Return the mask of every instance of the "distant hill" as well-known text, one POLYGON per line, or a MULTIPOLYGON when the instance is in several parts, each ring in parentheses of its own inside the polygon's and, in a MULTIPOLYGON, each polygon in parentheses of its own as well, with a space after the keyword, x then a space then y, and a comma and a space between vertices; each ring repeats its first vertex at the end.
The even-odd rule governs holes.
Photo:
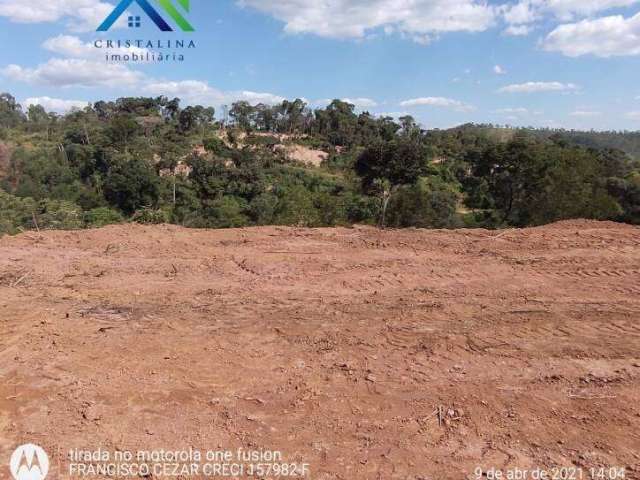
POLYGON ((518 132, 527 132, 539 138, 548 139, 553 137, 560 138, 569 143, 589 148, 604 149, 611 148, 623 151, 636 160, 640 160, 640 131, 583 131, 545 128, 514 128, 486 125, 466 124, 449 130, 449 132, 462 132, 480 134, 499 141, 509 141, 518 132))

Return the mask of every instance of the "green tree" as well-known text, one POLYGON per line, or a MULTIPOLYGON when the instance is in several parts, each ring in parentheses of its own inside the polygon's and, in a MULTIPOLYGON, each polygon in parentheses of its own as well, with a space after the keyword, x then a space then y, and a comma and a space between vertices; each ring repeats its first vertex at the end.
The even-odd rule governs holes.
POLYGON ((40 202, 38 210, 35 215, 40 229, 46 229, 57 230, 61 229, 68 230, 81 229, 84 225, 82 209, 71 201, 47 199, 40 202))
POLYGON ((357 160, 355 167, 356 173, 361 177, 365 191, 375 191, 380 196, 381 208, 380 226, 384 228, 389 201, 401 186, 415 184, 419 177, 427 173, 429 150, 418 140, 410 139, 399 139, 389 142, 378 142, 364 151, 357 160))
POLYGON ((235 125, 242 129, 246 131, 250 131, 252 124, 252 119, 255 112, 255 108, 246 101, 240 101, 233 104, 229 114, 235 125))
POLYGON ((619 213, 620 208, 606 190, 603 165, 597 155, 592 151, 567 145, 561 142, 548 143, 540 142, 529 136, 518 134, 508 143, 491 145, 478 155, 470 156, 469 160, 473 167, 473 176, 480 181, 471 182, 475 189, 470 196, 478 204, 483 203, 485 207, 495 209, 499 216, 498 224, 508 224, 516 226, 536 225, 569 218, 613 218, 619 213))
POLYGON ((398 193, 390 203, 388 217, 388 225, 398 228, 412 227, 425 228, 451 228, 461 226, 457 213, 458 195, 451 185, 447 184, 436 177, 422 177, 414 184, 401 187, 398 193))
POLYGON ((235 228, 245 226, 249 224, 249 218, 245 213, 248 207, 244 201, 240 198, 232 196, 225 196, 209 201, 205 201, 203 212, 202 211, 205 222, 205 226, 212 228, 235 228))
POLYGON ((129 115, 120 114, 114 117, 110 122, 107 130, 107 134, 114 146, 123 148, 126 151, 132 140, 140 131, 140 127, 133 117, 129 115))
POLYGON ((7 128, 12 128, 24 121, 24 115, 21 107, 13 96, 8 93, 0 93, 0 127, 7 128))
POLYGON ((292 225, 308 227, 318 226, 321 221, 318 210, 315 208, 312 193, 301 185, 295 185, 280 189, 280 194, 275 216, 275 223, 283 225, 292 225))
POLYGON ((113 161, 104 181, 103 188, 105 196, 109 203, 129 215, 144 207, 152 207, 156 206, 159 194, 158 177, 152 168, 143 160, 127 157, 121 157, 113 161))
POLYGON ((37 209, 36 202, 30 198, 21 198, 10 194, 0 188, 0 236, 7 234, 14 234, 21 228, 33 228, 33 223, 32 219, 37 209))

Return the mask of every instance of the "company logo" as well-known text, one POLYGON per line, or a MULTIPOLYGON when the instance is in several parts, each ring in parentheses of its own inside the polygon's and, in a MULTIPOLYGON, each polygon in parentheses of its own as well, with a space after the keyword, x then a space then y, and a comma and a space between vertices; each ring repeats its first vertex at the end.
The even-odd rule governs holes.
MULTIPOLYGON (((138 4, 147 15, 156 25, 161 31, 168 32, 174 31, 173 29, 149 2, 149 0, 122 0, 113 11, 98 28, 97 31, 108 31, 134 2, 138 4)), ((185 32, 192 32, 196 30, 193 27, 185 18, 176 7, 173 2, 175 0, 156 0, 169 17, 185 32)), ((138 16, 128 16, 128 28, 140 28, 142 19, 138 16)), ((190 8, 190 0, 177 0, 178 4, 185 12, 189 12, 190 8)))
POLYGON ((15 480, 44 480, 48 474, 49 468, 49 460, 45 451, 39 446, 32 444, 26 444, 17 448, 13 453, 10 460, 10 470, 15 480))

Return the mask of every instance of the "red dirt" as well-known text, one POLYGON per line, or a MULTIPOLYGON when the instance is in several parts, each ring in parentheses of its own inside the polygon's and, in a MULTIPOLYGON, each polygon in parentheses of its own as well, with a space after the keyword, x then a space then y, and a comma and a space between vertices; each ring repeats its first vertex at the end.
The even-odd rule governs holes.
POLYGON ((282 451, 287 460, 310 463, 312 479, 474 479, 474 468, 624 467, 628 478, 640 478, 640 229, 629 226, 580 221, 499 233, 480 230, 458 231, 263 228, 221 231, 194 231, 171 226, 116 226, 94 231, 30 233, 0 240, 0 478, 9 478, 6 460, 18 443, 35 442, 50 452, 53 478, 68 478, 66 452, 72 448, 115 450, 263 448, 282 451))

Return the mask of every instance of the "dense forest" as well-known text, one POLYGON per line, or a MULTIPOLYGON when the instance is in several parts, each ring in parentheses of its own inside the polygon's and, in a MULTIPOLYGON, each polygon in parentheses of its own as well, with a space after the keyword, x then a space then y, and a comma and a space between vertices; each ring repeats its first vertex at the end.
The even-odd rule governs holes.
POLYGON ((266 225, 329 226, 363 223, 391 227, 421 227, 430 228, 531 226, 571 218, 605 219, 640 224, 640 134, 497 128, 489 125, 466 125, 450 130, 423 130, 410 115, 395 120, 356 112, 354 106, 337 99, 324 109, 311 110, 301 99, 274 106, 237 102, 217 117, 213 108, 182 106, 179 98, 122 98, 110 103, 102 101, 59 117, 37 105, 23 109, 9 93, 0 97, 0 235, 34 229, 97 227, 119 222, 170 223, 199 228, 218 228, 266 225), (312 165, 290 155, 292 148, 321 153, 322 161, 312 165))

